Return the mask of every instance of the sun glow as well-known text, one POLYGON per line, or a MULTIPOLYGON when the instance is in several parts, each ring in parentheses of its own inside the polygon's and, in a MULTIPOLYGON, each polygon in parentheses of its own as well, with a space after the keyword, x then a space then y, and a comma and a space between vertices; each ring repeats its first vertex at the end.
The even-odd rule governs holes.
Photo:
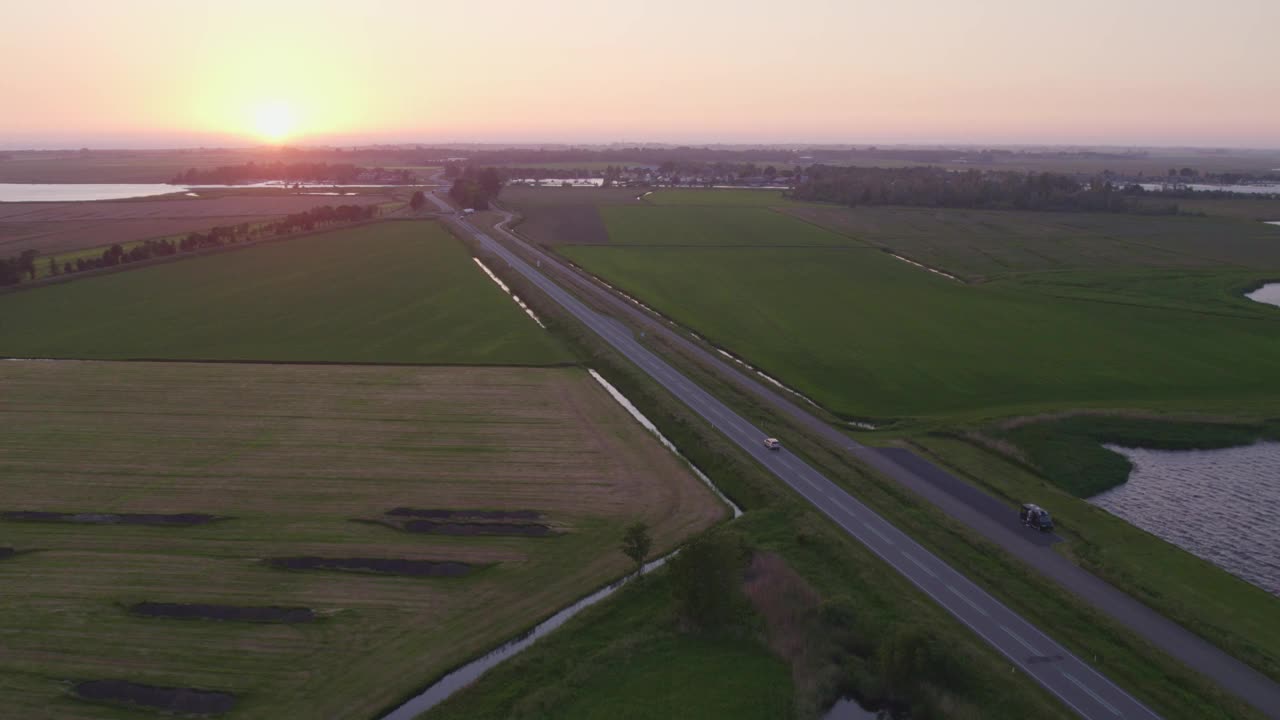
POLYGON ((254 110, 253 121, 254 131, 261 139, 273 143, 279 143, 294 134, 297 122, 293 109, 288 103, 281 101, 273 101, 259 106, 254 110))

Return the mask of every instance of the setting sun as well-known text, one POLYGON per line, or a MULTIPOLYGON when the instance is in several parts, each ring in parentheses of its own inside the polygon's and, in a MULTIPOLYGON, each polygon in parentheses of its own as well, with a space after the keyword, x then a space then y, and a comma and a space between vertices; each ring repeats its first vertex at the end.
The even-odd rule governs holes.
POLYGON ((255 110, 253 125, 255 134, 262 139, 273 143, 282 141, 294 133, 296 125, 296 118, 292 108, 289 104, 282 101, 276 101, 261 105, 255 110))

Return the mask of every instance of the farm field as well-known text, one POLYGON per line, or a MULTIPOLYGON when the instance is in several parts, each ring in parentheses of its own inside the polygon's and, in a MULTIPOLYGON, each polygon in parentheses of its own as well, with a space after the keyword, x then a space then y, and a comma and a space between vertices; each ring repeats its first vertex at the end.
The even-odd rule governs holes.
POLYGON ((679 205, 671 207, 602 206, 599 210, 608 230, 608 245, 617 246, 774 247, 868 247, 863 243, 814 226, 801 223, 766 207, 736 207, 679 205))
POLYGON ((0 356, 108 359, 179 359, 549 365, 571 361, 571 356, 482 273, 463 246, 438 224, 425 222, 383 222, 70 282, 0 296, 0 356))
POLYGON ((660 189, 645 197, 647 203, 660 206, 675 205, 753 207, 807 206, 811 203, 801 203, 785 198, 782 190, 765 189, 660 189))
MULTIPOLYGON (((759 208, 625 208, 601 207, 613 241, 629 241, 629 246, 568 245, 558 248, 564 255, 842 415, 869 418, 996 416, 1075 406, 1261 412, 1280 395, 1274 371, 1280 361, 1279 317, 1267 307, 1230 295, 1230 289, 1258 276, 1225 259, 1202 261, 1197 269, 1175 272, 1149 267, 1167 255, 1200 251, 1189 230, 1162 248, 1131 253, 1132 272, 1080 270, 1069 273, 1028 273, 1036 261, 1014 257, 1018 234, 1006 230, 1003 242, 1020 271, 1016 280, 967 286, 911 266, 859 241, 881 242, 886 234, 865 232, 856 240, 759 208), (696 247, 670 247, 683 239, 696 247)), ((1231 243, 1216 234, 1203 244, 1243 264, 1280 267, 1280 256, 1261 235, 1231 243)), ((970 265, 944 264, 945 269, 990 270, 992 258, 970 246, 953 250, 970 265)), ((1063 262, 1086 268, 1094 261, 1086 248, 1067 242, 1061 251, 1063 262)), ((932 236, 927 226, 915 232, 920 239, 932 236)), ((937 227, 926 213, 914 216, 937 227)), ((1151 219, 1120 217, 1122 223, 1151 219)), ((1173 218, 1197 224, 1200 218, 1173 218)), ((1065 223, 1077 216, 1058 214, 1065 223)))
POLYGON ((32 248, 43 255, 205 230, 214 226, 258 222, 328 204, 374 204, 391 201, 391 197, 384 192, 349 196, 330 196, 287 194, 275 191, 260 193, 237 189, 204 192, 212 197, 191 198, 167 196, 161 199, 89 202, 0 203, 0 255, 15 255, 32 248))
POLYGON ((913 208, 905 207, 847 207, 810 205, 781 207, 781 211, 838 233, 905 256, 972 281, 981 281, 1013 274, 1056 270, 1136 268, 1196 268, 1217 267, 1233 269, 1280 268, 1280 228, 1257 222, 1231 218, 913 208))
POLYGON ((5 437, 0 444, 0 512, 117 513, 120 522, 36 522, 0 515, 0 544, 17 551, 0 562, 0 584, 24 588, 0 609, 0 624, 7 638, 0 660, 0 700, 15 718, 133 718, 142 713, 76 700, 67 681, 113 679, 167 687, 188 687, 232 693, 237 703, 229 718, 372 717, 456 664, 483 651, 626 570, 629 562, 616 548, 625 524, 641 518, 652 526, 658 553, 725 516, 725 509, 676 457, 661 447, 585 373, 577 369, 226 365, 33 361, 0 363, 5 437), (396 528, 388 511, 400 508, 530 512, 551 534, 541 537, 410 533, 396 528), (278 569, 270 560, 293 557, 401 559, 471 563, 461 577, 419 577, 359 572, 278 569), (293 624, 141 617, 129 609, 144 602, 311 609, 314 620, 293 624), (221 519, 189 527, 131 524, 128 516, 203 512, 221 519))
POLYGON ((547 188, 507 187, 502 190, 501 202, 515 208, 523 215, 519 225, 520 232, 533 241, 549 245, 566 242, 565 238, 573 238, 574 244, 609 243, 609 233, 601 216, 602 205, 641 205, 639 198, 644 190, 615 188, 547 188))

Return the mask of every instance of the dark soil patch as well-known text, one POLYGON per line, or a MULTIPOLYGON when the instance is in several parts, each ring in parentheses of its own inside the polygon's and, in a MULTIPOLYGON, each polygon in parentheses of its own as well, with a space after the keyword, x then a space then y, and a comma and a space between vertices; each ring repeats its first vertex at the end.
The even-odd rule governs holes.
POLYGON ((386 515, 436 519, 448 519, 467 518, 495 520, 535 520, 543 517, 541 512, 530 510, 507 511, 503 510, 485 510, 425 509, 405 507, 398 507, 387 512, 386 515))
POLYGON ((414 560, 393 558, 326 558, 309 556, 274 558, 268 560, 273 567, 294 570, 337 570, 423 577, 458 577, 468 575, 474 568, 473 564, 457 561, 414 560))
POLYGON ((520 233, 541 244, 547 245, 558 244, 593 245, 608 244, 610 240, 607 228, 596 207, 588 204, 567 205, 520 208, 525 218, 517 227, 520 233))
POLYGON ((47 522, 61 522, 87 524, 114 524, 164 526, 190 526, 206 524, 223 518, 211 515, 198 513, 160 514, 112 513, 70 513, 35 511, 8 511, 0 514, 0 519, 22 521, 47 522))
POLYGON ((233 709, 236 703, 235 696, 222 692, 180 688, 158 687, 117 680, 84 681, 75 686, 74 692, 81 699, 153 708, 172 713, 188 715, 218 715, 226 713, 233 709))
POLYGON ((404 523, 399 527, 408 532, 445 535, 470 536, 506 536, 545 537, 553 534, 551 528, 546 525, 534 523, 500 523, 440 522, 430 520, 415 519, 404 523))
POLYGON ((308 608, 268 606, 262 607, 250 607, 207 604, 142 602, 129 607, 130 614, 152 617, 184 619, 205 619, 270 623, 298 623, 309 622, 315 619, 315 612, 308 608))

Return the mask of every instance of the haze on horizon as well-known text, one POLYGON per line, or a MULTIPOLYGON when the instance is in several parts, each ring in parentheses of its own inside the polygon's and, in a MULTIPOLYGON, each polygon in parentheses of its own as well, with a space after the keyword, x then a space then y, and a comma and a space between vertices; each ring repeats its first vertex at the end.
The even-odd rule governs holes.
POLYGON ((719 0, 634 2, 494 0, 481 6, 401 0, 360 3, 322 1, 186 3, 128 0, 105 3, 55 0, 8 5, 0 13, 0 87, 6 108, 0 115, 0 147, 150 147, 207 144, 365 142, 1004 143, 1280 147, 1280 79, 1270 52, 1280 20, 1280 4, 1272 0, 1226 0, 1220 3, 1082 0, 1068 5, 996 0, 975 4, 928 1, 795 0, 789 3, 719 0))

